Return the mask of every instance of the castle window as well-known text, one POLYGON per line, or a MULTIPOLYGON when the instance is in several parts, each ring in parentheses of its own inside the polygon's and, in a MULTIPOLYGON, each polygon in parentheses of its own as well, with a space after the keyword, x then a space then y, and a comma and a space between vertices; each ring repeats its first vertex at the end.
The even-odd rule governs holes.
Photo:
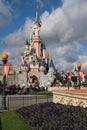
POLYGON ((21 72, 23 71, 19 71, 19 74, 23 73, 21 72))
POLYGON ((34 60, 33 63, 34 67, 36 64, 34 60))
POLYGON ((33 59, 33 57, 30 58, 33 59))

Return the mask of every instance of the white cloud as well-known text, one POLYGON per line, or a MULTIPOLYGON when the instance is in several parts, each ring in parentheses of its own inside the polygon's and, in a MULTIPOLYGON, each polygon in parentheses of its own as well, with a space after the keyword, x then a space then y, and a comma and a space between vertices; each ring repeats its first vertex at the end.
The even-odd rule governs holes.
POLYGON ((72 38, 78 40, 76 39, 81 40, 85 38, 87 39, 87 21, 86 23, 87 19, 87 0, 82 0, 84 1, 80 0, 76 0, 78 1, 73 0, 69 1, 70 0, 65 0, 62 8, 65 15, 71 25, 71 26, 73 29, 73 33, 72 38))
MULTIPOLYGON (((82 50, 82 42, 85 40, 87 40, 87 7, 87 0, 76 0, 78 1, 72 0, 64 0, 63 3, 62 7, 55 10, 50 14, 45 17, 44 18, 45 14, 49 14, 46 12, 44 12, 41 18, 43 22, 42 25, 42 36, 46 37, 46 39, 48 42, 48 48, 50 48, 50 53, 51 51, 55 60, 56 66, 59 66, 57 67, 61 68, 61 65, 65 69, 73 64, 74 64, 82 59, 82 57, 80 60, 80 56, 83 57, 84 57, 82 50), (62 59, 65 64, 66 65, 63 65, 62 64, 62 59)), ((83 63, 86 64, 86 58, 83 63)))
MULTIPOLYGON (((63 4, 61 7, 54 10, 50 13, 46 11, 43 13, 41 17, 42 25, 41 35, 44 40, 45 41, 48 48, 49 54, 51 51, 51 54, 54 60, 53 60, 57 68, 61 70, 63 69, 65 70, 76 64, 78 61, 82 61, 85 70, 86 66, 87 56, 84 56, 83 51, 83 44, 82 44, 84 40, 87 40, 87 0, 63 0, 63 4)), ((12 59, 15 58, 17 59, 22 51, 24 47, 25 38, 29 36, 29 29, 33 22, 29 19, 26 19, 26 21, 23 27, 22 27, 17 31, 13 33, 8 35, 5 39, 5 43, 9 49, 8 50, 11 54, 10 56, 12 59), (18 48, 21 47, 20 49, 18 48), (11 53, 12 52, 14 53, 11 53)))
MULTIPOLYGON (((65 0, 61 8, 58 8, 55 10, 49 15, 44 20, 42 16, 42 19, 43 23, 42 32, 45 37, 51 37, 51 42, 53 37, 53 40, 56 40, 60 42, 65 42, 63 43, 68 42, 75 41, 79 40, 78 41, 85 39, 87 39, 87 21, 86 23, 87 19, 87 1, 85 0, 81 1, 81 0, 74 1, 76 0, 65 0), (46 33, 45 31, 46 28, 46 33)), ((45 12, 46 14, 48 13, 46 12, 45 12)))
POLYGON ((25 47, 25 45, 26 39, 30 39, 29 38, 30 27, 32 26, 32 20, 30 20, 27 18, 24 26, 22 27, 20 27, 20 29, 8 35, 5 39, 5 49, 2 51, 8 53, 9 55, 9 57, 10 61, 14 64, 17 60, 18 62, 18 58, 19 60, 21 55, 22 54, 25 47))

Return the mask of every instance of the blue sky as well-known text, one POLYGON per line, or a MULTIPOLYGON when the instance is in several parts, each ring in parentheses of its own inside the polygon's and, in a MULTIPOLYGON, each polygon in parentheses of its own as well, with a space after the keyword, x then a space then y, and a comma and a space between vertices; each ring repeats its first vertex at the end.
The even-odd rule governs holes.
POLYGON ((6 2, 8 6, 11 6, 10 9, 11 7, 12 19, 9 25, 8 26, 4 25, 3 26, 0 31, 0 39, 4 39, 2 38, 4 37, 10 33, 14 31, 19 29, 21 25, 23 25, 24 24, 27 17, 28 17, 33 20, 35 20, 35 17, 36 13, 35 13, 37 6, 39 9, 39 15, 40 15, 46 10, 50 12, 51 12, 53 8, 57 8, 57 7, 61 6, 62 3, 61 0, 55 0, 55 3, 54 0, 51 0, 51 3, 50 0, 3 0, 1 1, 5 1, 5 4, 6 2))
POLYGON ((39 16, 42 22, 41 35, 41 36, 46 44, 49 55, 52 56, 55 65, 58 70, 65 70, 73 68, 71 67, 76 65, 79 61, 80 62, 82 63, 82 67, 87 73, 87 21, 87 0, 0 0, 0 54, 6 51, 9 55, 9 62, 11 62, 13 66, 14 65, 19 63, 21 54, 23 51, 26 38, 29 38, 30 29, 31 25, 33 28, 33 24, 35 19, 36 8, 38 5, 39 15, 39 16))
POLYGON ((87 55, 87 40, 85 41, 84 39, 83 44, 83 50, 85 55, 87 55))

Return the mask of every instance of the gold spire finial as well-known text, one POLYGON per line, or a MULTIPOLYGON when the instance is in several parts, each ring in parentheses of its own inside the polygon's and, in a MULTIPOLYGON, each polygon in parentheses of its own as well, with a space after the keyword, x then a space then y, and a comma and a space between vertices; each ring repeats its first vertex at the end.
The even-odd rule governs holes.
POLYGON ((29 39, 32 40, 32 33, 31 30, 32 32, 32 27, 30 27, 30 34, 29 39))

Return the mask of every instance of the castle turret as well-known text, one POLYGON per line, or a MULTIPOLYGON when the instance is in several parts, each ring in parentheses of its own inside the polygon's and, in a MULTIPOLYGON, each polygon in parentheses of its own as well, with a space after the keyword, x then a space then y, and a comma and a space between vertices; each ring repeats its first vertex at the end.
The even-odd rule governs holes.
POLYGON ((47 58, 46 57, 46 50, 45 43, 43 43, 43 59, 47 58))
POLYGON ((45 68, 46 70, 45 65, 46 65, 45 60, 42 60, 40 64, 40 72, 45 72, 45 68))
POLYGON ((24 57, 22 52, 21 57, 21 62, 25 61, 24 60, 24 57))
POLYGON ((49 64, 49 70, 53 72, 55 71, 55 67, 52 59, 52 57, 49 64))
POLYGON ((25 44, 26 50, 29 50, 29 45, 30 45, 27 39, 26 38, 26 43, 25 44))
POLYGON ((30 52, 29 48, 30 44, 29 44, 28 40, 26 40, 24 53, 23 56, 25 60, 29 55, 29 50, 30 52))
POLYGON ((28 65, 26 61, 24 60, 21 64, 21 69, 25 71, 29 70, 28 69, 28 65))
POLYGON ((32 61, 32 57, 35 52, 34 46, 32 44, 31 49, 29 55, 29 61, 31 62, 32 61))

